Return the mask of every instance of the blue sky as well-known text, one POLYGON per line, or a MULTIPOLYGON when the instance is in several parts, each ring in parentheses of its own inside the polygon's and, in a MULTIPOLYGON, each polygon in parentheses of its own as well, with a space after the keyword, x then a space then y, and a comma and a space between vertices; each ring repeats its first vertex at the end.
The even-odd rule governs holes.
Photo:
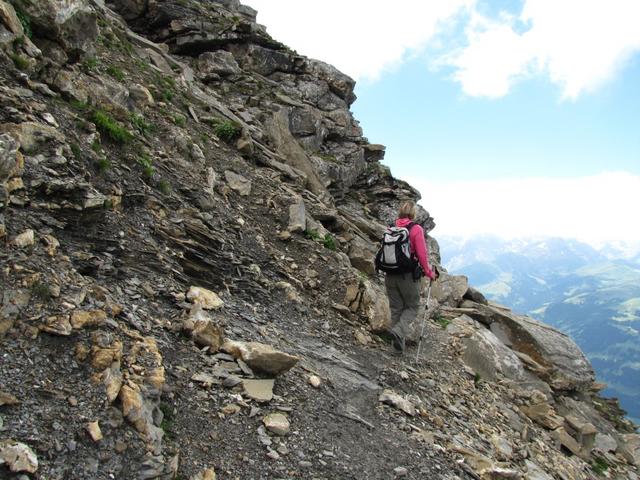
POLYGON ((416 58, 374 81, 366 80, 359 82, 356 88, 358 99, 351 108, 370 141, 388 145, 386 163, 391 165, 395 174, 408 178, 417 175, 436 181, 486 179, 522 177, 594 175, 606 170, 627 171, 640 175, 640 60, 636 57, 620 76, 596 93, 574 100, 562 100, 556 87, 541 79, 532 79, 517 85, 509 95, 498 99, 477 98, 464 95, 446 72, 430 72, 424 58, 416 58))
POLYGON ((326 0, 322 3, 293 0, 246 0, 259 11, 258 22, 265 24, 272 36, 305 55, 331 63, 357 80, 356 92, 358 99, 351 108, 370 142, 387 145, 385 161, 395 176, 405 179, 421 191, 423 205, 435 218, 438 226, 435 235, 468 235, 488 233, 505 237, 551 235, 577 238, 598 245, 610 240, 640 244, 640 225, 629 215, 640 203, 640 28, 640 3, 636 0, 488 0, 405 0, 401 9, 381 0, 326 0))

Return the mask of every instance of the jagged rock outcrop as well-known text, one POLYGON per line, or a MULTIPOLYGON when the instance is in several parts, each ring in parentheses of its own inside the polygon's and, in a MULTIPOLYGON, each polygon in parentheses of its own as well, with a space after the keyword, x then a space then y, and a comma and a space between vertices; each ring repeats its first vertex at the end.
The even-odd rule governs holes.
MULTIPOLYGON (((353 80, 327 64, 300 55, 270 37, 252 9, 236 1, 165 0, 65 1, 0 0, 0 243, 0 473, 13 479, 35 471, 34 478, 215 478, 216 474, 245 478, 385 478, 402 475, 412 478, 593 478, 593 465, 605 465, 611 476, 637 478, 637 438, 613 402, 599 398, 588 363, 567 336, 484 301, 462 278, 443 273, 433 287, 431 301, 414 326, 416 342, 422 330, 421 356, 394 357, 380 335, 389 320, 385 290, 370 261, 381 234, 403 201, 419 199, 419 193, 382 164, 385 147, 368 142, 348 107, 355 100, 353 80)), ((429 235, 436 222, 420 207, 418 219, 429 235)), ((432 263, 440 264, 437 241, 428 236, 432 263)))

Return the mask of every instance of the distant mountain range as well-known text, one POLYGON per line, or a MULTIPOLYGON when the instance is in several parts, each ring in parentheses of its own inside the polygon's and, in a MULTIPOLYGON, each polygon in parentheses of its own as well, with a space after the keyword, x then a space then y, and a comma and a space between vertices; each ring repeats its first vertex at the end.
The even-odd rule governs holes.
POLYGON ((640 255, 637 249, 624 244, 610 244, 597 249, 575 240, 553 238, 522 240, 504 240, 490 235, 466 239, 439 236, 443 264, 451 273, 468 275, 470 283, 490 299, 556 327, 572 336, 590 360, 600 381, 609 384, 603 395, 619 398, 622 406, 636 423, 640 423, 640 255))

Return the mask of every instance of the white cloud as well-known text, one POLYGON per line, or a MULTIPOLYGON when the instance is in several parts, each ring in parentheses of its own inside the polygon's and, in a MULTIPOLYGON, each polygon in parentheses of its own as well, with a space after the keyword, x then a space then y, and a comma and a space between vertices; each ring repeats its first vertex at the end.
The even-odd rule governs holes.
POLYGON ((275 38, 304 55, 331 63, 340 70, 356 79, 366 78, 375 79, 385 70, 400 64, 406 57, 418 51, 433 39, 438 30, 438 26, 449 21, 462 11, 471 7, 475 0, 405 0, 400 7, 385 0, 325 0, 321 2, 308 2, 297 0, 245 0, 245 2, 258 10, 258 22, 266 25, 269 33, 275 38))
POLYGON ((563 98, 574 99, 583 93, 593 91, 614 76, 634 52, 640 51, 640 31, 637 21, 640 16, 640 3, 636 0, 526 0, 520 15, 501 15, 499 19, 490 19, 475 13, 466 28, 467 46, 443 57, 444 63, 454 67, 454 78, 460 82, 465 93, 474 96, 498 97, 506 95, 517 80, 536 74, 548 75, 550 80, 561 87, 563 98))
POLYGON ((574 99, 584 93, 593 91, 612 78, 631 56, 640 50, 640 29, 637 24, 640 17, 640 0, 525 0, 521 12, 501 13, 491 18, 479 13, 481 0, 406 0, 400 8, 384 0, 326 0, 322 2, 308 2, 297 0, 244 0, 258 10, 258 21, 266 25, 271 35, 304 55, 328 62, 356 79, 377 79, 382 72, 399 65, 428 46, 441 51, 442 55, 434 64, 454 67, 453 78, 460 83, 464 92, 471 96, 500 97, 507 94, 516 82, 534 75, 543 75, 561 88, 563 98, 574 99), (438 35, 455 25, 464 27, 464 48, 454 47, 463 43, 459 37, 438 35))
POLYGON ((640 225, 636 219, 635 210, 640 203, 640 176, 622 172, 607 172, 598 175, 565 179, 529 178, 477 181, 433 182, 412 178, 411 182, 422 194, 422 204, 435 219, 437 226, 433 236, 452 235, 467 236, 486 233, 508 238, 539 236, 555 236, 578 239, 596 245, 610 241, 640 242, 640 225))

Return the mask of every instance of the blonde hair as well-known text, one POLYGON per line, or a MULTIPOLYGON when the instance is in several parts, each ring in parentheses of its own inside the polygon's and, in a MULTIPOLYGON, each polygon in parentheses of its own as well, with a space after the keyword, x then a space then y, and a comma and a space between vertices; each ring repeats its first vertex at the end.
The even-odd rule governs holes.
POLYGON ((416 206, 414 202, 410 201, 405 201, 401 206, 398 212, 398 218, 403 218, 414 219, 416 215, 416 206))

